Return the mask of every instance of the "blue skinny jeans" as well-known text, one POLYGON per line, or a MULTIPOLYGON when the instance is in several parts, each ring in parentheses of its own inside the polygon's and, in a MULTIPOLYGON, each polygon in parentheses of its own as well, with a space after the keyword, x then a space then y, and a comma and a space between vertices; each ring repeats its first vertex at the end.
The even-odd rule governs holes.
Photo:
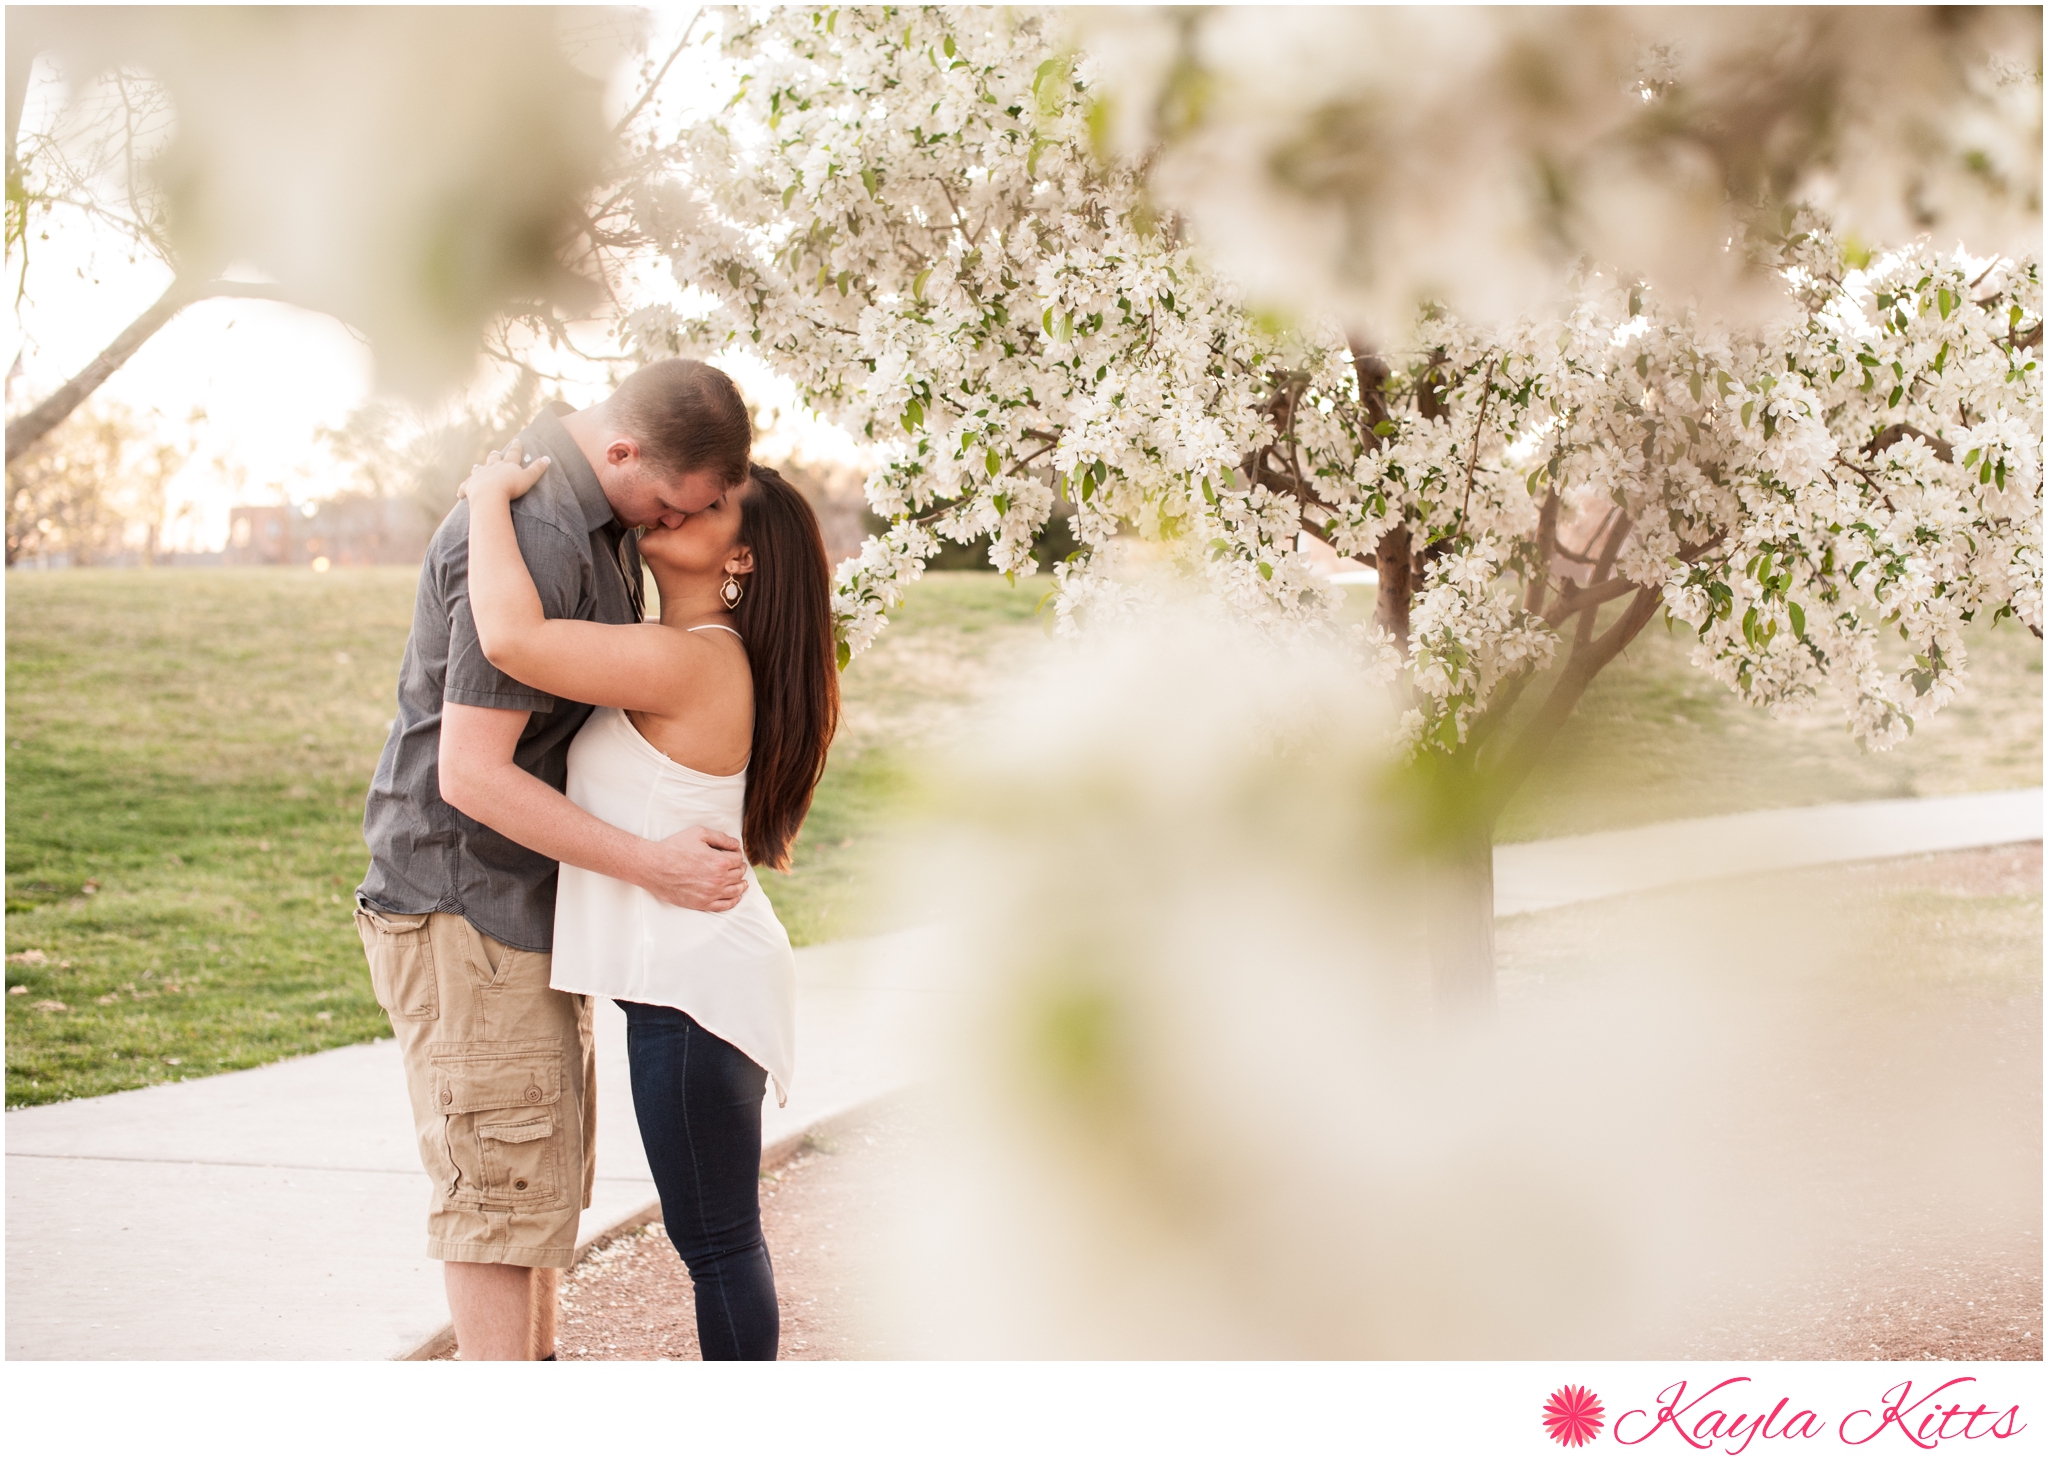
POLYGON ((761 1113, 767 1073, 747 1056, 678 1009, 620 1001, 627 1018, 631 1085, 643 1144, 661 1201, 665 1228, 692 1278, 700 1349, 705 1360, 774 1360, 779 1347, 779 1314, 772 1267, 760 1220, 761 1113))

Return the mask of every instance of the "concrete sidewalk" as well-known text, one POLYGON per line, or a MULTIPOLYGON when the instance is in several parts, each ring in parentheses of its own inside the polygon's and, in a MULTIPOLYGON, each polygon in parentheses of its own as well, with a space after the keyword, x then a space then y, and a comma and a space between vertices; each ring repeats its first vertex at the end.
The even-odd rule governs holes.
MULTIPOLYGON (((189 1082, 7 1113, 7 1358, 12 1359, 388 1359, 407 1356, 437 1338, 448 1319, 437 1265, 419 1255, 426 1198, 395 1044, 386 1040, 189 1082)), ((2041 839, 2042 790, 1759 812, 1498 848, 1495 908, 1501 916, 1734 874, 2041 839)), ((915 1032, 948 998, 906 976, 933 966, 913 960, 924 934, 913 932, 798 951, 799 1075, 787 1109, 765 1108, 765 1140, 772 1146, 915 1081, 915 1032)), ((622 1015, 608 1002, 599 1004, 599 1183, 582 1232, 587 1241, 646 1214, 655 1199, 630 1107, 622 1015)))
POLYGON ((1589 835, 1495 847, 1495 912, 1501 916, 1736 875, 2042 840, 2044 792, 2039 788, 1917 799, 1899 799, 1762 811, 1656 824, 1589 835))
MULTIPOLYGON (((448 1323, 439 1265, 422 1255, 427 1186, 419 1164, 396 1042, 386 1039, 209 1078, 9 1112, 6 1117, 7 1359, 392 1359, 432 1345, 448 1323)), ((943 997, 891 980, 918 937, 908 935, 798 950, 798 1078, 787 1107, 764 1106, 764 1144, 772 1148, 915 1079, 910 1047, 920 1016, 943 997)), ((588 1243, 644 1216, 657 1203, 631 1106, 623 1013, 607 1000, 598 1004, 598 1182, 578 1240, 588 1243)))

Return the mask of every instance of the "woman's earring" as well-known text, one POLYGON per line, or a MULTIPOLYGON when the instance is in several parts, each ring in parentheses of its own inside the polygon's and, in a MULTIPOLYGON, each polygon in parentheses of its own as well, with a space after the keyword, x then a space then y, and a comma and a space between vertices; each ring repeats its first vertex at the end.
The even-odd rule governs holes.
POLYGON ((727 610, 733 610, 739 603, 743 594, 743 587, 729 571, 727 576, 720 588, 720 597, 727 610))

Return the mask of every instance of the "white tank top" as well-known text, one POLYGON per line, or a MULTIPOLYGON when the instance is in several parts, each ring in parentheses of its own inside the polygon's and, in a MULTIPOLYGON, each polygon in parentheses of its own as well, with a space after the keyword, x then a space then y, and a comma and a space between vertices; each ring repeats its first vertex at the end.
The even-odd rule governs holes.
MULTIPOLYGON (((564 863, 557 894, 551 986, 559 990, 679 1009, 758 1063, 774 1080, 779 1102, 786 1104, 794 1058, 794 961, 790 941, 750 868, 745 895, 733 909, 718 914, 664 904, 640 887, 564 863)), ((715 777, 673 762, 649 743, 620 709, 599 708, 588 719, 568 750, 567 795, 576 805, 617 827, 654 841, 695 825, 741 836, 746 773, 715 777)))

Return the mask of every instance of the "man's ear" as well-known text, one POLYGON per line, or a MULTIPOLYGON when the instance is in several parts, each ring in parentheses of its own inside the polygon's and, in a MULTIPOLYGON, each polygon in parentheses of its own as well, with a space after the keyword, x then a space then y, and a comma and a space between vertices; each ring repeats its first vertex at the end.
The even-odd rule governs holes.
POLYGON ((750 546, 741 545, 736 547, 723 567, 728 574, 739 575, 750 574, 756 569, 750 546))
POLYGON ((612 440, 606 448, 606 462, 614 467, 631 466, 640 456, 637 444, 632 439, 620 437, 612 440))

